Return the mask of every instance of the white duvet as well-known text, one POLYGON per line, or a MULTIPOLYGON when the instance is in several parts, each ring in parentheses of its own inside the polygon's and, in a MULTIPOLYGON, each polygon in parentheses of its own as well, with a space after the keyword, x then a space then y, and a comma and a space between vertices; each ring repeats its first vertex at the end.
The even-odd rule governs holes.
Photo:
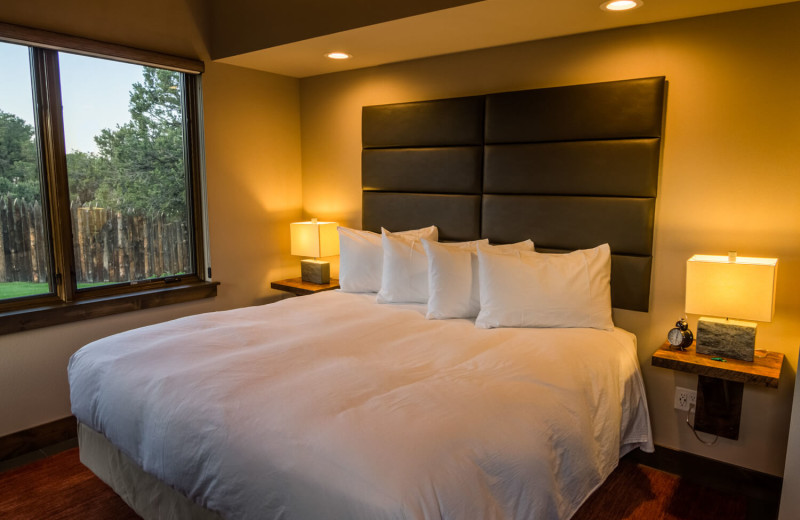
POLYGON ((73 413, 79 421, 100 432, 141 467, 202 505, 232 519, 568 519, 615 467, 621 454, 637 446, 652 451, 649 421, 633 335, 618 328, 612 332, 589 329, 477 329, 470 320, 426 321, 425 306, 377 305, 373 296, 330 291, 262 306, 194 316, 115 335, 87 345, 74 354, 68 366, 73 413))

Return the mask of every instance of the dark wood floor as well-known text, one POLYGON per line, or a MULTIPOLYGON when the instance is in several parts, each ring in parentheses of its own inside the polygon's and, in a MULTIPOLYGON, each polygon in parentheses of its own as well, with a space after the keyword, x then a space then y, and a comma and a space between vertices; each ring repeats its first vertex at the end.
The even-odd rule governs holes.
POLYGON ((79 462, 78 448, 72 448, 60 453, 0 473, 0 517, 4 520, 134 520, 139 518, 114 492, 79 462))
POLYGON ((60 442, 38 449, 29 452, 22 455, 5 460, 0 460, 0 474, 6 471, 23 466, 35 461, 40 460, 78 446, 77 438, 73 438, 60 442))

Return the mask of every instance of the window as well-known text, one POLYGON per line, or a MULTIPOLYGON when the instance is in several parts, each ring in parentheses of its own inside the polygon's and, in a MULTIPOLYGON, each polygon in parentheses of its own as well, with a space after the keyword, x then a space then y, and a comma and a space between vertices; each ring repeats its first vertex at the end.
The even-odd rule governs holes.
POLYGON ((61 86, 75 271, 79 290, 113 283, 137 281, 194 273, 185 172, 181 76, 178 72, 63 53, 59 53, 61 86))
POLYGON ((0 86, 0 227, 0 300, 52 293, 50 270, 51 266, 47 228, 43 216, 39 165, 28 49, 24 46, 0 43, 0 69, 4 71, 4 79, 0 86))
MULTIPOLYGON (((61 36, 65 49, 41 48, 27 40, 21 45, 18 32, 11 36, 0 34, 15 43, 0 41, 0 66, 4 72, 0 88, 0 333, 4 333, 216 295, 216 284, 204 280, 210 276, 204 248, 199 93, 201 63, 61 36), (96 46, 125 61, 100 57, 96 46)), ((25 35, 41 36, 41 31, 17 28, 25 35)))

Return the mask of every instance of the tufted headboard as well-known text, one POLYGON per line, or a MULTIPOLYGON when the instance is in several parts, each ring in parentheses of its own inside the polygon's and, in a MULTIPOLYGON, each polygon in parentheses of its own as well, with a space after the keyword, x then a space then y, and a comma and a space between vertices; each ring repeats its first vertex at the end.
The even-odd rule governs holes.
POLYGON ((460 98, 364 107, 362 114, 362 143, 363 229, 379 232, 381 227, 396 230, 438 225, 441 240, 472 240, 486 237, 493 243, 507 243, 532 238, 538 251, 562 252, 610 243, 612 254, 612 305, 617 308, 648 311, 654 221, 665 99, 665 77, 649 78, 492 94, 460 98))

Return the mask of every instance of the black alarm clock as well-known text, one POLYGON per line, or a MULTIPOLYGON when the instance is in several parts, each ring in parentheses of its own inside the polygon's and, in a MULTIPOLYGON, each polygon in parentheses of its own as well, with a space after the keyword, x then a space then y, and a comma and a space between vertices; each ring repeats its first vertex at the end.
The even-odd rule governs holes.
POLYGON ((684 318, 676 322, 676 327, 669 331, 667 337, 668 341, 672 347, 684 350, 691 345, 694 339, 692 331, 688 329, 688 324, 685 318, 684 318))

